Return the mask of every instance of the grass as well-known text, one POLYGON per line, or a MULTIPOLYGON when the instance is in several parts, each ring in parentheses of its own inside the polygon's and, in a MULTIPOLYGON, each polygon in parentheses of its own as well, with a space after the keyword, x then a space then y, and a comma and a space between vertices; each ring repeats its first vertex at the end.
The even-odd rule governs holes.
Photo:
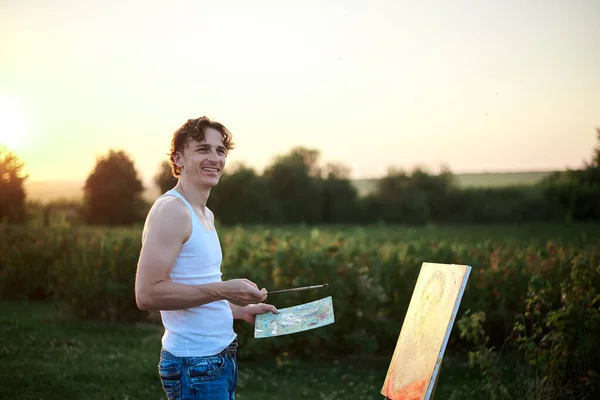
POLYGON ((525 186, 537 184, 552 173, 554 171, 525 171, 521 172, 493 172, 471 173, 456 174, 457 185, 462 188, 483 187, 495 187, 518 186, 525 186))
MULTIPOLYGON (((0 302, 0 309, 0 385, 0 398, 26 400, 75 399, 106 400, 165 399, 157 373, 158 356, 162 328, 151 325, 112 324, 78 320, 63 314, 52 303, 0 302)), ((387 371, 390 359, 304 360, 280 360, 241 360, 236 398, 244 400, 253 399, 383 399, 379 392, 387 371)), ((461 389, 478 382, 478 376, 468 369, 462 361, 447 356, 444 360, 435 398, 444 399, 461 398, 461 389)))

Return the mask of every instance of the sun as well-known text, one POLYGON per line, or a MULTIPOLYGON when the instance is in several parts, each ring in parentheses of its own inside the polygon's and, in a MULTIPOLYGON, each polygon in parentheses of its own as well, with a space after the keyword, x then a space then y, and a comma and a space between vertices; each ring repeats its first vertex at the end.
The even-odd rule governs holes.
POLYGON ((22 148, 25 144, 27 137, 27 121, 23 107, 19 105, 17 101, 5 95, 0 94, 0 146, 3 146, 13 151, 22 148))

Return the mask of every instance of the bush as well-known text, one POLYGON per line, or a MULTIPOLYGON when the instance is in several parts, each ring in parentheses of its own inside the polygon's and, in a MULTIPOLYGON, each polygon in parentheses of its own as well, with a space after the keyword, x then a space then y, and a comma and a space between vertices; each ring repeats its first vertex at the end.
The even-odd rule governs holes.
POLYGON ((475 346, 469 352, 469 359, 472 367, 478 366, 483 377, 480 388, 473 388, 475 393, 479 389, 493 397, 508 399, 517 395, 527 398, 538 399, 594 399, 600 391, 600 269, 597 248, 583 250, 572 258, 566 275, 562 279, 552 279, 539 275, 531 276, 523 304, 524 308, 514 320, 511 334, 502 346, 503 350, 516 353, 516 368, 509 370, 500 368, 498 347, 490 345, 484 326, 486 315, 483 311, 475 313, 468 311, 457 322, 461 335, 475 346))
MULTIPOLYGON (((394 349, 422 262, 467 264, 474 267, 460 307, 479 317, 470 322, 481 325, 478 354, 488 357, 478 365, 489 365, 495 353, 484 349, 499 349, 512 340, 523 361, 539 360, 533 366, 551 388, 562 385, 575 393, 593 390, 598 371, 600 270, 598 266, 598 226, 561 227, 553 232, 546 226, 523 228, 474 227, 447 228, 372 228, 366 229, 250 228, 220 229, 224 255, 224 279, 245 277, 270 290, 315 284, 329 283, 329 289, 292 293, 270 298, 270 302, 282 308, 332 295, 336 322, 328 327, 278 338, 253 340, 253 326, 236 321, 236 329, 243 344, 240 359, 288 356, 301 357, 315 355, 379 355, 389 357, 394 349)), ((142 321, 153 315, 137 309, 134 296, 135 271, 141 243, 139 230, 25 227, 0 225, 0 299, 53 299, 78 316, 107 320, 142 321)), ((447 352, 467 349, 473 337, 451 334, 447 352)), ((490 391, 496 370, 487 383, 490 391)))

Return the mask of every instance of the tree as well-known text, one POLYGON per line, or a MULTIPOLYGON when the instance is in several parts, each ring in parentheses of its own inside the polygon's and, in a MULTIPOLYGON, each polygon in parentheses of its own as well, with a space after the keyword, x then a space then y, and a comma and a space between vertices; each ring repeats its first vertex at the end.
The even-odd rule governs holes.
POLYGON ((437 221, 442 221, 450 219, 452 214, 457 211, 458 203, 458 187, 456 183, 455 178, 448 167, 442 166, 440 174, 432 174, 421 168, 415 168, 411 175, 411 186, 421 191, 426 195, 427 201, 427 205, 432 220, 437 221))
POLYGON ((300 146, 298 146, 291 149, 291 151, 286 155, 278 157, 278 161, 291 163, 289 164, 303 165, 306 169, 307 174, 312 177, 320 177, 322 173, 322 170, 319 165, 320 152, 315 149, 310 149, 300 146))
POLYGON ((431 213, 427 203, 427 196, 423 188, 416 187, 411 179, 411 176, 403 170, 392 167, 389 167, 386 176, 379 180, 375 194, 377 210, 380 217, 386 221, 397 223, 422 224, 430 220, 431 213))
POLYGON ((596 146, 593 151, 592 157, 589 163, 586 163, 584 169, 586 173, 585 181, 590 184, 594 186, 600 187, 600 128, 596 128, 597 139, 598 141, 596 146))
POLYGON ((159 189, 161 194, 173 188, 177 184, 178 180, 172 173, 172 168, 169 161, 165 160, 160 164, 159 169, 154 178, 154 182, 159 189))
POLYGON ((357 222, 361 219, 358 213, 358 192, 349 180, 350 172, 350 168, 346 165, 334 163, 328 163, 325 167, 322 172, 324 178, 323 183, 322 218, 325 223, 357 222))
POLYGON ((553 202, 561 206, 565 210, 566 220, 600 220, 600 128, 596 128, 598 143, 589 162, 584 162, 583 168, 579 169, 570 169, 552 174, 542 182, 545 195, 548 201, 553 202))
POLYGON ((387 221, 414 224, 421 224, 433 221, 446 221, 452 218, 452 214, 456 213, 457 209, 458 191, 453 175, 447 167, 443 167, 441 172, 437 175, 428 173, 425 169, 417 167, 409 174, 402 170, 390 167, 386 176, 379 181, 377 189, 374 195, 375 200, 373 204, 377 207, 379 216, 387 221))
POLYGON ((598 140, 597 145, 594 149, 591 162, 587 164, 587 168, 590 169, 600 169, 600 128, 596 128, 597 140, 598 140))
POLYGON ((142 198, 143 187, 133 163, 125 152, 110 150, 107 156, 98 158, 94 169, 87 179, 84 188, 84 217, 87 224, 100 225, 126 225, 141 221, 146 211, 146 207, 142 198))
POLYGON ((268 184, 269 191, 281 206, 284 222, 289 223, 305 222, 309 223, 320 222, 322 218, 322 201, 323 187, 320 168, 317 163, 319 156, 319 151, 300 147, 296 147, 287 154, 276 158, 275 162, 265 170, 264 176, 268 184))
POLYGON ((12 153, 5 148, 0 147, 0 222, 5 221, 11 223, 24 223, 26 218, 25 207, 26 194, 24 188, 24 183, 28 176, 22 174, 22 170, 24 165, 15 154, 12 153))
POLYGON ((255 170, 243 164, 233 167, 232 171, 222 177, 218 185, 211 190, 211 195, 208 201, 209 206, 222 223, 227 224, 268 223, 281 222, 282 218, 280 206, 270 194, 268 185, 264 177, 257 174, 255 170))
POLYGON ((325 168, 322 170, 323 174, 323 178, 328 179, 349 180, 350 176, 351 169, 346 165, 339 163, 330 163, 332 162, 326 164, 325 168))

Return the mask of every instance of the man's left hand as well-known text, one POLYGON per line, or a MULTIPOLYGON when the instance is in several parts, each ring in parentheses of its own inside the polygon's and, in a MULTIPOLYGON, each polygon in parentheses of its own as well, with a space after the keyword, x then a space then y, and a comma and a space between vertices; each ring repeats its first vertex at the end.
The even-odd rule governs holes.
POLYGON ((251 304, 244 307, 242 309, 244 317, 243 316, 243 320, 253 325, 255 324, 255 316, 266 312, 279 313, 275 306, 269 304, 261 303, 256 304, 251 304))

